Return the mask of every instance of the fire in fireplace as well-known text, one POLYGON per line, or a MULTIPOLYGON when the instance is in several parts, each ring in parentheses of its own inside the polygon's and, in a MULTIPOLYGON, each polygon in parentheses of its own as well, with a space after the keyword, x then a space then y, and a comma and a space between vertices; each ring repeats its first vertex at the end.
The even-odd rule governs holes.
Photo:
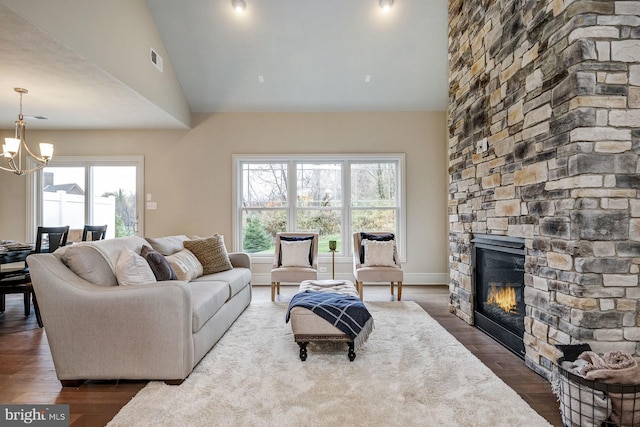
POLYGON ((484 235, 475 235, 472 241, 474 245, 474 322, 477 327, 495 339, 520 357, 524 357, 524 345, 523 341, 525 309, 524 296, 524 243, 522 239, 502 236, 484 235))

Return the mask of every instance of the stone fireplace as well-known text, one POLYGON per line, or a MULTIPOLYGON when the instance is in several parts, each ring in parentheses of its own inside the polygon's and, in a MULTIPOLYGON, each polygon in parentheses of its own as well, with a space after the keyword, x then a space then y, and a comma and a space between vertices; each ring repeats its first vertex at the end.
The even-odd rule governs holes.
POLYGON ((549 378, 557 353, 555 344, 589 343, 595 351, 620 350, 640 356, 640 288, 638 282, 640 262, 640 1, 554 0, 450 0, 449 5, 449 144, 450 310, 469 323, 474 324, 473 237, 479 234, 519 238, 524 240, 524 358, 528 367, 549 378))

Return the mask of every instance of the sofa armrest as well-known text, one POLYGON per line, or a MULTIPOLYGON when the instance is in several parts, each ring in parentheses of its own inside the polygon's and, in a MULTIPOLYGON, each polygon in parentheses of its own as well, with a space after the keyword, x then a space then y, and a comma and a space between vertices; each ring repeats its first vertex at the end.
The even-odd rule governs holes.
POLYGON ((246 268, 251 269, 251 259, 249 254, 244 252, 233 252, 228 254, 231 263, 235 268, 242 267, 246 268))
POLYGON ((191 291, 188 283, 177 281, 160 282, 131 286, 117 286, 103 287, 94 285, 77 276, 52 254, 31 255, 28 260, 33 284, 59 379, 112 379, 117 378, 140 379, 184 379, 193 368, 192 311, 191 291))

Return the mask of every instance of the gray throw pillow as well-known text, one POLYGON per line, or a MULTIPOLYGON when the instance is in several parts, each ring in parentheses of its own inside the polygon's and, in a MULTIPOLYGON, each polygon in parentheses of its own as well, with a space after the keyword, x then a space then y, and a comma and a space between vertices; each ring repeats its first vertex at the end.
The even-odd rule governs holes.
POLYGON ((62 262, 72 271, 78 276, 89 282, 99 286, 116 286, 118 283, 115 275, 109 264, 102 254, 94 248, 88 245, 79 244, 69 246, 61 255, 62 262))
POLYGON ((162 254, 148 246, 143 246, 140 254, 148 263, 157 281, 178 280, 177 275, 169 263, 162 254))

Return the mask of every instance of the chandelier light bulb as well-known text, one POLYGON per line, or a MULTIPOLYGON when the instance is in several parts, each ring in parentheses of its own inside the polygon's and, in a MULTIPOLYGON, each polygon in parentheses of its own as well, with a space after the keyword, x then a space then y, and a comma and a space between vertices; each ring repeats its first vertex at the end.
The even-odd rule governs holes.
POLYGON ((3 145, 4 152, 5 151, 13 154, 17 153, 20 146, 20 139, 14 138, 5 138, 5 145, 3 145))
POLYGON ((54 148, 53 144, 49 143, 40 143, 39 145, 40 147, 41 157, 45 159, 51 159, 53 155, 54 148))
POLYGON ((233 0, 232 3, 233 8, 234 8, 237 13, 241 13, 245 12, 246 8, 246 3, 243 1, 245 0, 233 0))
POLYGON ((379 5, 383 12, 388 12, 391 8, 393 4, 393 0, 379 0, 379 5))

